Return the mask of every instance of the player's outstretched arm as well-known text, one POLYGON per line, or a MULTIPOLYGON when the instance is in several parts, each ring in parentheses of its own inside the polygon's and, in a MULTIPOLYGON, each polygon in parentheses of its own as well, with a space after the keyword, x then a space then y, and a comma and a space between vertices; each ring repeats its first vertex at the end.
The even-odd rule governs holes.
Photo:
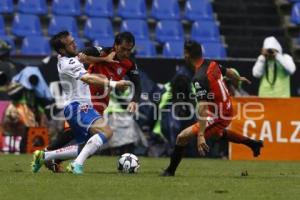
POLYGON ((238 81, 243 82, 247 82, 245 83, 251 84, 251 81, 249 80, 245 77, 240 76, 231 69, 230 68, 226 68, 226 77, 227 77, 232 80, 234 80, 238 82, 238 81))
POLYGON ((104 87, 108 86, 112 88, 122 89, 126 89, 127 87, 131 86, 131 82, 129 81, 124 80, 116 81, 111 81, 106 78, 91 74, 87 73, 83 75, 82 75, 80 79, 82 81, 90 85, 94 85, 100 87, 104 87))
POLYGON ((102 62, 113 63, 120 63, 116 60, 114 60, 115 54, 115 52, 111 52, 110 54, 105 57, 101 57, 89 56, 83 53, 79 53, 78 56, 80 62, 89 64, 93 64, 102 62))

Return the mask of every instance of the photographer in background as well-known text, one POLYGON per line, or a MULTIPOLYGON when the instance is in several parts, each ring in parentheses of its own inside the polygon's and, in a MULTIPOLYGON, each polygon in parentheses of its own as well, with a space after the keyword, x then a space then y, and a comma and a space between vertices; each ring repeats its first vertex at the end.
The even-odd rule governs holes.
MULTIPOLYGON (((6 135, 15 137, 16 136, 21 136, 22 138, 20 142, 20 153, 26 153, 27 133, 30 127, 48 127, 48 120, 45 114, 45 106, 44 102, 50 101, 50 92, 44 80, 37 67, 25 67, 19 74, 15 75, 9 83, 1 88, 6 88, 6 94, 9 96, 10 102, 8 106, 5 111, 2 123, 3 130, 6 135)), ((11 148, 9 151, 14 152, 11 148)))
POLYGON ((277 41, 275 37, 272 36, 265 38, 262 49, 261 54, 258 58, 253 68, 252 73, 254 77, 261 79, 259 88, 258 97, 290 97, 290 76, 295 72, 296 68, 295 64, 292 57, 290 55, 282 53, 282 48, 278 41, 277 41))
POLYGON ((3 40, 0 40, 0 100, 9 100, 10 98, 7 94, 7 92, 8 86, 12 78, 24 68, 24 66, 23 64, 14 62, 10 57, 11 48, 12 47, 8 45, 8 43, 3 40))

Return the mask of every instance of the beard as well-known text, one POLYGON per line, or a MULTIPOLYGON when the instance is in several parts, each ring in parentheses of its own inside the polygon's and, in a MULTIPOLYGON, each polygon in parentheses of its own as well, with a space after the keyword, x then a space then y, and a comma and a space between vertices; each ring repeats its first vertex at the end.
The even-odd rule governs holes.
POLYGON ((78 52, 76 51, 77 52, 73 52, 66 50, 66 56, 69 57, 73 57, 77 56, 78 52))

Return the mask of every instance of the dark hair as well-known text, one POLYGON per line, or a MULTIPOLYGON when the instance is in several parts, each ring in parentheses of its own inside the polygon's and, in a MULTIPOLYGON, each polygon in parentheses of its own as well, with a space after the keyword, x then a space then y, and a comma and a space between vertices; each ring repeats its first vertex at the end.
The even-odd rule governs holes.
POLYGON ((50 40, 50 44, 58 54, 60 49, 64 49, 65 47, 65 45, 62 41, 63 38, 65 38, 71 34, 67 31, 62 31, 58 33, 53 36, 50 40))
POLYGON ((134 47, 135 45, 135 39, 132 33, 128 32, 120 32, 122 33, 118 33, 115 37, 115 39, 114 44, 118 45, 122 43, 124 41, 126 41, 128 43, 132 43, 134 47))
POLYGON ((100 55, 100 51, 96 48, 98 47, 85 47, 81 52, 89 56, 99 57, 100 55))
POLYGON ((184 48, 188 53, 192 59, 201 58, 202 56, 202 49, 201 45, 197 42, 193 40, 186 40, 184 44, 184 48))

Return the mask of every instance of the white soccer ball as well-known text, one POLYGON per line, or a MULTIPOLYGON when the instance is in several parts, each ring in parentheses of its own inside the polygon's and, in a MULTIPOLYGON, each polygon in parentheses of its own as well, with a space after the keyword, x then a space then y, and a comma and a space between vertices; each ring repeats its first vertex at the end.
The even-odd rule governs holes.
POLYGON ((122 154, 118 161, 118 170, 123 173, 136 173, 139 167, 140 167, 138 157, 133 154, 129 153, 122 154))

